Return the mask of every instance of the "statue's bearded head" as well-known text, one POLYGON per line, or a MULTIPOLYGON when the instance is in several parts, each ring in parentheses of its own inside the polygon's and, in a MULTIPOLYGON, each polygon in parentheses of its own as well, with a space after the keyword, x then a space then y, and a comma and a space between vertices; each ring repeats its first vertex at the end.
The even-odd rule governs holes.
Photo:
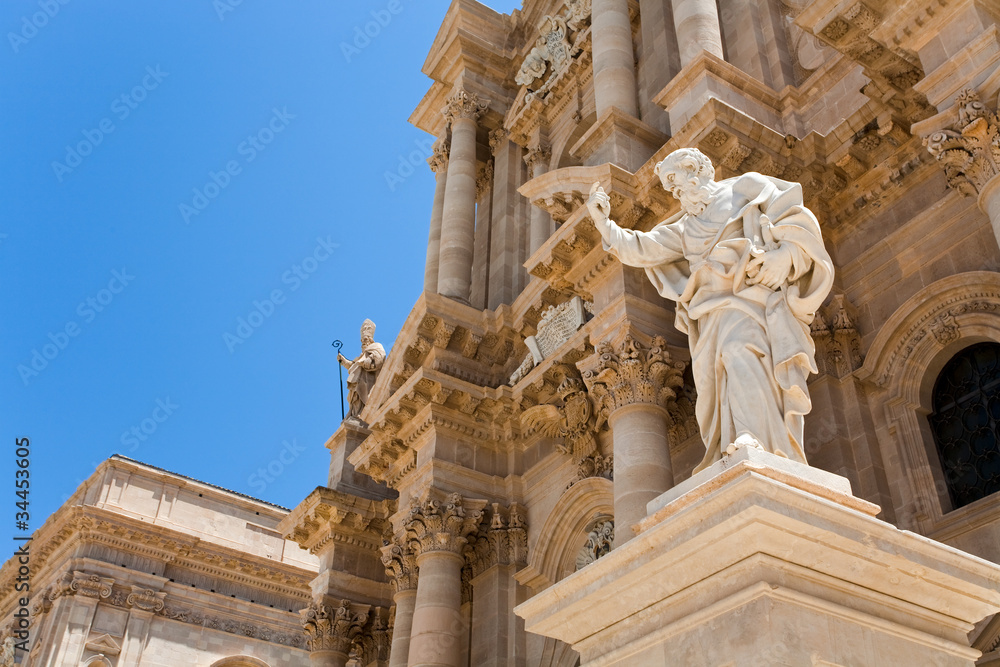
POLYGON ((687 148, 674 151, 656 165, 654 172, 658 175, 664 188, 679 200, 685 213, 696 215, 701 214, 710 202, 713 192, 711 187, 714 177, 714 168, 709 158, 697 149, 687 148))
POLYGON ((374 334, 376 326, 370 319, 366 319, 362 325, 361 330, 361 337, 362 345, 366 346, 374 342, 374 334))

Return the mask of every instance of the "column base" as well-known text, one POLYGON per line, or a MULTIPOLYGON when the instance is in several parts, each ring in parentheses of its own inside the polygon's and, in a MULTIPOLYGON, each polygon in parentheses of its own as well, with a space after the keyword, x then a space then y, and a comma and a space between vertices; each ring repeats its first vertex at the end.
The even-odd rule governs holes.
POLYGON ((648 666, 679 663, 691 667, 782 665, 927 665, 972 667, 981 653, 969 646, 967 635, 978 621, 1000 610, 1000 567, 874 518, 880 508, 851 495, 848 480, 756 449, 741 449, 652 501, 636 538, 517 607, 528 631, 567 642, 582 655, 582 665, 648 666))

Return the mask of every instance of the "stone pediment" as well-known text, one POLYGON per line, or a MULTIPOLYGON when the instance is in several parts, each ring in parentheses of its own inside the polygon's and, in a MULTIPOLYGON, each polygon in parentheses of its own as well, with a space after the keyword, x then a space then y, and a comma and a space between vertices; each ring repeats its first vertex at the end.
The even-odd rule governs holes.
POLYGON ((110 635, 104 634, 88 640, 85 646, 86 649, 101 654, 108 656, 117 656, 121 651, 121 647, 118 642, 113 639, 110 635))

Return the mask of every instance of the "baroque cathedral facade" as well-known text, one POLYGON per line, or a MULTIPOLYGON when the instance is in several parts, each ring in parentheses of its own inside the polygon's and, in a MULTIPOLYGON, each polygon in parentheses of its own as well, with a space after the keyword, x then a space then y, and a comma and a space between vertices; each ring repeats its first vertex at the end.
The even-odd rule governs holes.
MULTIPOLYGON (((679 210, 654 173, 654 165, 675 149, 694 146, 712 159, 719 179, 755 172, 801 184, 806 206, 816 214, 836 270, 833 292, 811 324, 818 371, 808 380, 813 409, 806 418, 804 448, 809 465, 848 480, 855 503, 879 520, 986 568, 1000 559, 1000 5, 992 0, 532 0, 508 16, 473 0, 453 0, 422 69, 432 83, 409 120, 436 140, 429 165, 436 177, 423 290, 368 393, 359 417, 346 420, 326 443, 332 457, 328 481, 290 510, 118 456, 107 460, 34 535, 30 644, 0 657, 0 664, 33 667, 257 667, 409 665, 574 667, 582 658, 560 632, 544 634, 515 611, 629 545, 658 497, 689 478, 705 451, 698 429, 687 339, 674 328, 674 304, 661 298, 640 269, 625 267, 606 251, 584 204, 595 181, 607 190, 619 226, 646 231, 679 210), (670 453, 656 471, 621 455, 623 442, 670 453)), ((928 647, 924 664, 1000 666, 1000 617, 943 602, 903 631, 902 607, 885 598, 878 606, 855 605, 875 636, 918 637, 928 647)), ((664 661, 614 661, 584 653, 583 664, 810 665, 772 651, 768 659, 717 661, 687 651, 664 661)), ((18 643, 17 562, 0 569, 1 642, 18 643)), ((855 657, 811 662, 824 665, 917 664, 855 657)), ((866 585, 845 575, 841 590, 866 585)))

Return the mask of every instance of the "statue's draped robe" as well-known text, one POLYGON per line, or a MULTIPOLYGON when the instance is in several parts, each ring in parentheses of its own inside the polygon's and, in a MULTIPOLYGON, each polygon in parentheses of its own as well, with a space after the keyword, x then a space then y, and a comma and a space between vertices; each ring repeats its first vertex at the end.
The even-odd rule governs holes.
POLYGON ((815 371, 815 349, 808 326, 833 285, 833 264, 824 246, 819 225, 813 214, 804 207, 800 185, 752 173, 718 183, 733 191, 732 213, 724 225, 681 213, 646 232, 625 231, 609 220, 602 230, 606 247, 626 265, 643 268, 660 295, 677 303, 675 327, 689 336, 697 393, 696 416, 708 452, 696 472, 720 459, 725 448, 744 432, 755 436, 766 449, 804 463, 803 432, 804 416, 812 408, 807 389, 808 374, 815 371), (753 245, 762 246, 767 237, 760 224, 762 212, 772 221, 773 243, 789 249, 794 261, 788 281, 778 290, 746 285, 746 271, 753 245))
POLYGON ((384 347, 379 343, 373 342, 365 347, 361 355, 351 365, 348 372, 348 390, 349 416, 358 417, 361 411, 368 402, 370 392, 375 383, 378 371, 382 368, 386 357, 384 347))

